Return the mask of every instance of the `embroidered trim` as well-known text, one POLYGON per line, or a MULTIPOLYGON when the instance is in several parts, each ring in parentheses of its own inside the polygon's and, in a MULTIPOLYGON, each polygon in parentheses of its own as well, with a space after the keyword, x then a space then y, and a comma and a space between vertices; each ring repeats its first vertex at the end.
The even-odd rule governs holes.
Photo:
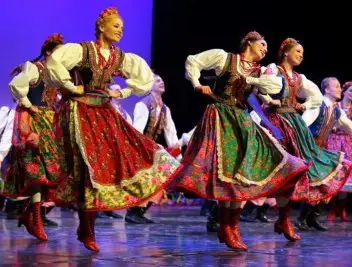
POLYGON ((341 169, 343 167, 342 163, 344 160, 344 155, 346 155, 342 152, 338 152, 340 153, 339 161, 338 159, 339 164, 336 167, 334 171, 333 171, 329 174, 323 179, 315 182, 310 182, 310 185, 313 186, 319 186, 325 184, 331 180, 334 179, 337 174, 341 169))
POLYGON ((34 88, 40 85, 45 79, 45 70, 44 72, 45 68, 44 63, 38 61, 33 63, 38 69, 39 76, 37 82, 33 83, 31 83, 29 84, 29 88, 34 88))
MULTIPOLYGON (((124 59, 124 54, 120 48, 116 48, 116 58, 113 64, 107 69, 99 67, 97 61, 97 53, 95 45, 91 42, 83 42, 81 44, 83 48, 82 62, 80 67, 76 71, 80 72, 87 68, 89 68, 92 73, 92 77, 88 84, 84 84, 86 91, 94 91, 95 89, 106 90, 108 89, 107 86, 109 83, 114 82, 112 76, 122 76, 122 71, 121 71, 123 59, 124 59)), ((80 73, 78 73, 78 76, 81 76, 80 73)))
MULTIPOLYGON (((221 137, 220 118, 217 110, 216 113, 216 125, 217 137, 216 143, 218 163, 218 177, 221 181, 230 183, 235 184, 239 184, 250 185, 252 184, 261 186, 267 184, 284 166, 288 160, 288 155, 286 151, 282 147, 276 139, 270 134, 268 130, 260 126, 259 126, 258 130, 261 129, 268 137, 272 142, 275 148, 277 148, 280 153, 283 157, 281 161, 271 173, 265 178, 261 181, 257 182, 253 181, 242 175, 238 173, 235 174, 233 178, 227 177, 224 174, 223 165, 222 142, 221 137)), ((215 106, 214 107, 216 110, 215 106)))
POLYGON ((78 110, 78 103, 75 101, 71 101, 73 109, 74 124, 75 130, 75 140, 80 151, 83 159, 85 163, 88 168, 89 174, 89 178, 92 184, 93 188, 94 188, 95 184, 93 179, 94 175, 94 170, 91 166, 89 162, 88 157, 85 150, 84 143, 82 139, 83 133, 82 135, 80 124, 79 118, 80 118, 78 110))
POLYGON ((164 129, 165 125, 166 110, 166 106, 164 103, 163 106, 161 108, 159 116, 157 122, 156 121, 157 117, 156 119, 155 114, 151 114, 151 106, 152 108, 151 104, 149 110, 150 118, 148 122, 147 129, 147 130, 145 134, 147 136, 154 140, 156 140, 158 135, 160 135, 164 129))

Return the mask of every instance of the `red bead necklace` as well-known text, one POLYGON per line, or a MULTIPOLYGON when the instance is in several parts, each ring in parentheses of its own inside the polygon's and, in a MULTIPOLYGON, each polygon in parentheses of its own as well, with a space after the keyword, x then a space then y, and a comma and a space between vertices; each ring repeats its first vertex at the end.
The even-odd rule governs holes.
POLYGON ((98 66, 103 69, 107 69, 111 67, 114 63, 116 59, 116 50, 114 45, 111 45, 109 49, 109 53, 110 52, 108 60, 106 60, 100 51, 101 47, 101 43, 98 39, 96 42, 96 46, 98 58, 98 66))

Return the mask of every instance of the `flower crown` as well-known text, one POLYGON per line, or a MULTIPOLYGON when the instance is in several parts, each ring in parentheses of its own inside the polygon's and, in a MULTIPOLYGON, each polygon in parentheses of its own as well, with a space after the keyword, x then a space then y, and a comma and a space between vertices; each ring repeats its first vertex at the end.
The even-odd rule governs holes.
POLYGON ((65 43, 64 42, 64 39, 62 35, 58 33, 57 33, 55 34, 54 34, 48 37, 43 44, 42 47, 43 48, 49 44, 53 42, 57 42, 61 44, 65 43))
POLYGON ((115 15, 119 16, 119 14, 118 10, 114 7, 109 7, 105 9, 100 13, 98 18, 97 21, 101 21, 102 20, 106 17, 108 16, 115 15))
POLYGON ((252 31, 248 33, 247 34, 243 39, 255 39, 262 40, 265 38, 257 32, 256 31, 252 31))
POLYGON ((293 38, 288 38, 284 40, 281 45, 279 51, 282 52, 287 45, 292 44, 299 44, 299 41, 293 38))

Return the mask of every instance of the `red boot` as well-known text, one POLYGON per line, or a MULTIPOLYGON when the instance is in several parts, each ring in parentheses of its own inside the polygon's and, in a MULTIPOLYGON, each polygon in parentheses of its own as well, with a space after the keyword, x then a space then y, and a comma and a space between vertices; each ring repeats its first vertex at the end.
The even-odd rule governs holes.
POLYGON ((242 242, 239 230, 239 217, 242 210, 241 208, 234 210, 224 207, 220 207, 220 228, 218 232, 218 236, 220 243, 225 243, 229 248, 241 250, 247 250, 247 249, 246 245, 242 242))
POLYGON ((48 239, 46 234, 44 230, 43 223, 41 216, 41 204, 40 202, 36 202, 32 204, 33 210, 33 220, 32 229, 33 233, 32 235, 42 241, 47 241, 48 239))
POLYGON ((29 234, 33 235, 33 228, 32 230, 33 222, 33 213, 31 209, 32 209, 31 204, 28 204, 28 205, 24 211, 18 218, 18 227, 21 227, 23 223, 26 229, 29 234))
POLYGON ((347 216, 346 208, 347 204, 347 198, 343 199, 340 199, 339 201, 339 205, 338 203, 340 214, 339 213, 340 217, 340 218, 342 222, 348 222, 349 220, 347 216))
POLYGON ((96 212, 89 212, 79 211, 80 225, 77 230, 78 240, 82 242, 86 248, 93 251, 98 252, 100 249, 99 245, 96 243, 95 238, 95 224, 96 212))
POLYGON ((241 236, 239 227, 240 215, 242 211, 242 208, 239 208, 235 209, 230 209, 230 215, 231 225, 231 229, 236 241, 236 247, 242 250, 248 250, 247 246, 243 243, 241 236))
POLYGON ((337 203, 336 197, 333 197, 330 201, 329 205, 330 207, 329 213, 327 219, 328 222, 334 222, 336 218, 337 214, 337 205, 336 201, 337 203))
POLYGON ((289 240, 294 242, 295 241, 300 240, 300 235, 296 234, 292 223, 289 216, 290 212, 290 204, 289 204, 284 207, 277 208, 279 209, 279 217, 275 224, 274 231, 278 233, 279 234, 284 234, 285 237, 289 240))

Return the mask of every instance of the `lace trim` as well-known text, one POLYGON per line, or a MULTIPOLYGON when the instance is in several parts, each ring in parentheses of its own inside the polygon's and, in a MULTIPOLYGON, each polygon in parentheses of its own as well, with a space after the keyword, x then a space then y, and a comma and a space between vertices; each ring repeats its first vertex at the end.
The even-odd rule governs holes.
POLYGON ((311 182, 310 185, 313 186, 319 186, 327 183, 334 178, 335 178, 338 173, 342 168, 343 167, 342 162, 344 161, 345 155, 343 152, 340 152, 339 160, 338 161, 339 163, 334 170, 323 179, 315 182, 311 182))
POLYGON ((223 174, 223 160, 222 147, 222 143, 220 139, 221 137, 220 120, 218 112, 216 112, 216 124, 217 138, 216 143, 218 163, 218 177, 221 181, 236 184, 255 185, 262 186, 268 183, 284 166, 288 160, 288 156, 287 152, 283 149, 277 140, 270 134, 268 130, 260 126, 260 128, 269 138, 272 142, 275 148, 282 154, 283 158, 276 168, 265 178, 261 181, 257 182, 253 181, 242 175, 237 172, 234 176, 235 179, 227 177, 223 174))
POLYGON ((93 180, 94 174, 94 170, 91 166, 89 162, 88 157, 85 150, 84 145, 84 143, 82 137, 83 135, 81 131, 79 119, 78 105, 76 101, 72 101, 73 108, 73 112, 75 131, 75 140, 79 149, 83 159, 88 168, 90 181, 91 181, 93 188, 97 188, 95 186, 96 183, 93 180))

